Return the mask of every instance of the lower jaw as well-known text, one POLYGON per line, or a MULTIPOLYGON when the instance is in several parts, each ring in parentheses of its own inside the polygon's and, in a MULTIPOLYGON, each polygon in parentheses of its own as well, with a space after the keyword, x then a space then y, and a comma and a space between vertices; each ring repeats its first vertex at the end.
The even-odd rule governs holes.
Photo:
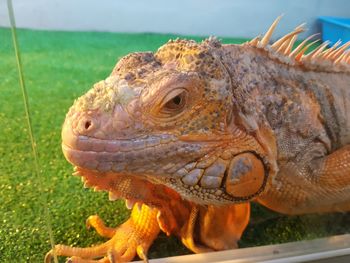
POLYGON ((187 213, 189 213, 193 204, 190 202, 183 200, 178 193, 162 184, 154 184, 137 176, 125 174, 120 174, 112 172, 100 172, 88 170, 80 167, 75 167, 75 175, 81 176, 85 188, 92 188, 96 191, 105 191, 109 192, 109 200, 114 201, 118 199, 125 199, 127 208, 131 209, 135 206, 140 209, 143 204, 149 207, 149 208, 158 210, 157 219, 159 225, 163 232, 169 234, 180 231, 173 228, 175 227, 182 227, 178 224, 172 224, 168 227, 169 218, 171 222, 175 222, 179 220, 179 216, 174 214, 174 211, 186 211, 181 216, 187 217, 187 213))
POLYGON ((92 170, 76 166, 73 174, 81 176, 85 188, 92 188, 96 191, 106 191, 110 193, 109 196, 110 200, 113 201, 117 199, 125 199, 139 201, 143 201, 147 199, 145 191, 155 186, 146 180, 133 175, 122 173, 116 173, 112 171, 100 172, 102 171, 92 170), (142 190, 143 193, 138 192, 142 190))

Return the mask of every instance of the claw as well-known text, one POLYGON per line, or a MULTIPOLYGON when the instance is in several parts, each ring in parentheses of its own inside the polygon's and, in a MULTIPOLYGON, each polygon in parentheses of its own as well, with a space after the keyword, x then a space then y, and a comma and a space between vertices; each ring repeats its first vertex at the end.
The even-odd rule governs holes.
POLYGON ((144 247, 143 247, 140 245, 139 245, 136 250, 137 254, 144 262, 145 263, 149 263, 149 261, 147 255, 147 251, 145 251, 144 247))
POLYGON ((44 262, 47 263, 51 263, 54 255, 53 250, 50 250, 45 256, 44 262))
POLYGON ((110 263, 114 263, 121 262, 121 258, 119 254, 118 254, 116 250, 112 249, 109 252, 108 250, 107 257, 109 259, 110 263))
POLYGON ((91 216, 87 218, 85 224, 85 225, 88 231, 89 230, 91 229, 91 225, 90 220, 91 216))

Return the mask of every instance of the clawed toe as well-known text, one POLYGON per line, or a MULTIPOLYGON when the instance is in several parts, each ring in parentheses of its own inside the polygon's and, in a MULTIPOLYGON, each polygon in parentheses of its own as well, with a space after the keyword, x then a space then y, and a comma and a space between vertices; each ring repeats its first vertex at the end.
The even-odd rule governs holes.
POLYGON ((91 217, 90 215, 86 221, 86 225, 87 229, 90 229, 92 226, 100 236, 108 238, 112 238, 114 235, 116 231, 116 228, 106 227, 102 219, 97 215, 92 215, 91 217))

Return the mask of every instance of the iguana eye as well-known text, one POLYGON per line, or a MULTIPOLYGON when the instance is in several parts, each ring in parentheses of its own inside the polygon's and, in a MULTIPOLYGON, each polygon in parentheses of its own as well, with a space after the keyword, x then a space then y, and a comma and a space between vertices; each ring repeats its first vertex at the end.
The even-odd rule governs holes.
POLYGON ((181 97, 181 94, 176 96, 166 103, 163 107, 170 110, 175 109, 181 108, 184 103, 183 102, 184 100, 182 95, 181 97))
POLYGON ((160 108, 160 114, 165 115, 170 117, 179 113, 183 110, 186 104, 187 98, 187 92, 186 90, 182 88, 178 88, 178 89, 173 90, 167 94, 164 98, 160 108))

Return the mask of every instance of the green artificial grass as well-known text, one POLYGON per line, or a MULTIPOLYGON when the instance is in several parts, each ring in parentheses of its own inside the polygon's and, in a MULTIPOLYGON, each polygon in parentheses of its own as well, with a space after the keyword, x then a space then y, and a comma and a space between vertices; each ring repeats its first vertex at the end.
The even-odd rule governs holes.
MULTIPOLYGON (((43 207, 47 205, 51 218, 51 226, 55 242, 76 246, 88 246, 104 241, 93 231, 86 231, 85 220, 89 215, 99 214, 109 226, 116 226, 128 218, 129 212, 122 201, 109 202, 106 193, 84 189, 79 178, 72 176, 72 167, 65 160, 61 152, 60 139, 60 131, 66 112, 75 99, 84 93, 96 82, 107 77, 118 60, 123 55, 136 51, 153 51, 170 39, 178 37, 173 35, 147 34, 86 33, 76 32, 57 32, 18 30, 18 35, 23 64, 24 75, 28 93, 34 133, 37 142, 40 170, 40 179, 36 177, 21 93, 10 31, 6 29, 0 29, 0 166, 0 262, 42 262, 45 253, 50 250, 49 233, 43 207), (41 200, 47 200, 44 205, 41 200)), ((264 208, 254 204, 251 222, 239 244, 243 247, 284 242, 332 235, 340 233, 350 232, 350 221, 347 214, 333 214, 321 216, 313 215, 288 217, 271 212, 264 208)), ((175 238, 169 238, 161 234, 149 252, 150 258, 191 253, 175 238)), ((226 43, 242 43, 243 39, 222 39, 226 43)), ((196 40, 202 39, 197 37, 189 37, 196 40)))

